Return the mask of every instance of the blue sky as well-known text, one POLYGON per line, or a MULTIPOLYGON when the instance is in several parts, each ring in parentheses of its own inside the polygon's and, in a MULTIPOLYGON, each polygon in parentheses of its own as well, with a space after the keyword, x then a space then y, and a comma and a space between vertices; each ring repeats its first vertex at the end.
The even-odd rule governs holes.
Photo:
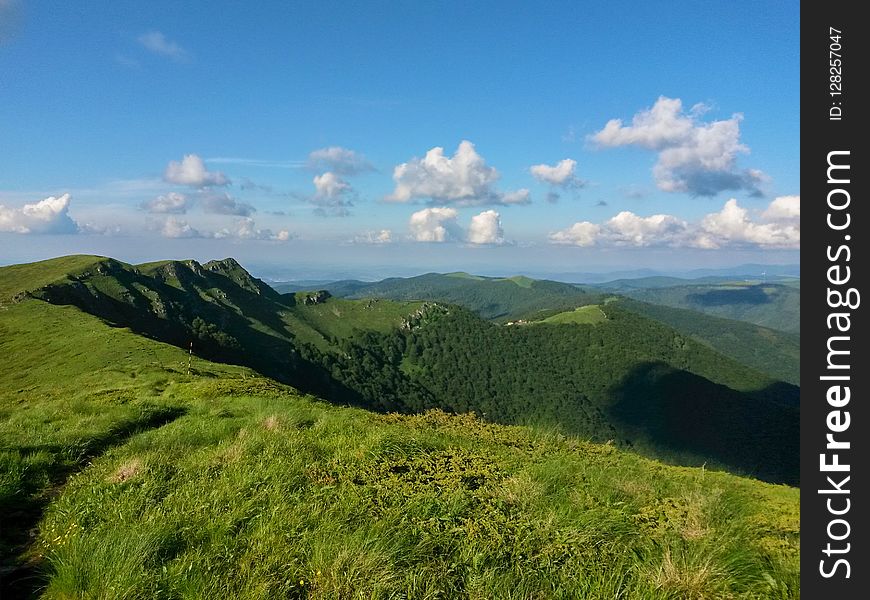
POLYGON ((795 2, 554 2, 542 7, 525 3, 319 2, 303 3, 45 2, 0 0, 0 261, 7 263, 75 252, 98 252, 129 260, 233 255, 257 264, 264 273, 292 263, 310 265, 310 273, 374 269, 399 273, 462 269, 549 272, 642 266, 658 268, 799 260, 799 4, 795 2))

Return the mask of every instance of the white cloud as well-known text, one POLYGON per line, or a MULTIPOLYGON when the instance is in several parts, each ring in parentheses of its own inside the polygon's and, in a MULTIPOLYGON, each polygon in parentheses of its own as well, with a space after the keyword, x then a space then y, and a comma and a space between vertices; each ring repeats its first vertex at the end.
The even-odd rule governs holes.
POLYGON ((317 196, 326 198, 337 197, 351 189, 351 185, 332 172, 326 172, 321 175, 315 176, 313 180, 317 196))
POLYGON ((412 239, 422 242, 442 242, 459 240, 462 236, 461 231, 456 221, 458 214, 455 208, 442 207, 424 208, 412 214, 409 221, 409 227, 412 239))
POLYGON ((742 119, 742 114, 734 114, 730 119, 708 122, 699 120, 707 107, 696 105, 688 114, 683 111, 681 100, 661 96, 652 108, 643 110, 634 115, 631 125, 624 125, 621 119, 610 120, 602 129, 590 138, 600 146, 611 147, 634 145, 658 152, 658 160, 653 169, 653 175, 659 189, 670 192, 685 192, 697 196, 711 196, 725 190, 746 190, 755 195, 760 194, 759 185, 767 178, 762 172, 754 169, 740 170, 736 164, 737 155, 749 153, 749 148, 740 142, 739 124, 742 119))
POLYGON ((183 157, 182 161, 172 161, 168 164, 164 173, 164 180, 170 183, 198 188, 229 185, 232 181, 219 171, 211 172, 207 170, 202 159, 197 154, 188 154, 183 157))
POLYGON ((762 214, 762 219, 773 221, 779 221, 800 220, 800 196, 791 195, 793 196, 783 196, 775 198, 768 207, 762 214))
POLYGON ((555 165, 551 166, 546 164, 533 165, 530 169, 531 174, 538 180, 551 185, 562 187, 578 187, 583 184, 576 176, 576 161, 572 159, 567 158, 560 161, 555 165))
POLYGON ((255 224, 252 218, 249 217, 236 220, 233 228, 225 228, 213 234, 213 237, 220 239, 229 238, 234 238, 242 240, 260 240, 283 241, 289 240, 291 236, 287 230, 282 230, 274 233, 269 229, 258 229, 255 224))
POLYGON ((569 244, 586 247, 601 244, 616 246, 630 246, 641 247, 659 245, 679 245, 683 243, 688 227, 687 223, 670 215, 659 214, 646 217, 639 216, 629 211, 623 211, 601 224, 596 224, 586 221, 576 223, 567 229, 553 233, 549 237, 552 243, 569 244))
POLYGON ((313 178, 313 182, 316 190, 311 202, 316 205, 315 213, 322 216, 346 216, 350 214, 349 208, 353 206, 353 200, 355 193, 351 185, 336 174, 328 171, 313 178))
POLYGON ((152 53, 178 61, 183 61, 189 59, 189 54, 185 49, 175 42, 168 39, 162 32, 156 31, 151 31, 138 36, 138 40, 141 45, 152 53))
POLYGON ((69 216, 68 211, 71 200, 71 195, 67 193, 57 197, 51 196, 38 202, 26 204, 19 208, 0 205, 0 232, 10 232, 22 234, 38 233, 45 234, 54 234, 75 233, 79 231, 79 225, 69 216))
POLYGON ((362 155, 352 150, 337 146, 333 146, 312 151, 308 158, 308 167, 317 170, 327 170, 342 175, 351 176, 368 171, 374 170, 373 165, 362 155))
POLYGON ((674 216, 662 214, 642 217, 628 211, 623 211, 600 225, 585 221, 576 223, 567 229, 555 232, 549 236, 551 242, 559 244, 646 247, 650 246, 693 247, 711 249, 746 246, 798 249, 800 245, 799 196, 785 196, 776 199, 760 214, 761 222, 754 221, 747 210, 739 205, 736 199, 729 199, 719 212, 708 214, 698 222, 691 224, 674 216))
POLYGON ((505 243, 500 214, 494 210, 487 210, 471 217, 467 233, 457 222, 458 212, 455 208, 447 207, 433 207, 423 209, 412 214, 409 221, 410 238, 415 241, 422 242, 466 242, 477 245, 500 245, 505 243))
POLYGON ((467 241, 473 244, 504 244, 504 234, 499 213, 493 210, 488 210, 472 217, 467 234, 467 241))
POLYGON ((749 245, 785 248, 799 248, 800 242, 799 209, 799 197, 790 197, 797 198, 797 213, 795 214, 792 200, 776 202, 782 198, 775 199, 761 217, 767 219, 773 219, 765 223, 756 223, 751 220, 747 210, 739 205, 736 199, 729 199, 720 212, 709 214, 701 221, 699 234, 696 239, 696 245, 705 248, 718 248, 728 245, 749 245))
POLYGON ((623 211, 604 223, 603 229, 609 240, 616 245, 646 246, 655 245, 678 245, 687 231, 688 223, 670 215, 660 214, 645 217, 641 217, 629 211, 623 211))
POLYGON ((117 224, 113 225, 103 225, 91 222, 87 222, 83 223, 77 223, 79 233, 89 235, 95 235, 116 236, 125 233, 123 227, 117 224))
POLYGON ((501 194, 499 200, 499 204, 509 205, 516 204, 518 205, 531 203, 530 192, 527 188, 522 188, 517 190, 501 194))
POLYGON ((276 233, 269 229, 258 229, 253 219, 249 217, 237 219, 231 227, 226 227, 216 231, 203 231, 193 227, 187 221, 174 216, 168 216, 162 224, 160 231, 161 236, 169 238, 202 238, 248 240, 288 241, 291 237, 288 231, 282 230, 276 233))
POLYGON ((204 192, 200 198, 200 203, 205 213, 241 216, 248 216, 257 211, 253 206, 247 203, 239 201, 227 193, 223 192, 204 192))
POLYGON ((388 229, 383 229, 378 231, 368 231, 356 236, 353 240, 354 243, 369 244, 374 244, 376 245, 392 243, 392 231, 388 229))
POLYGON ((191 226, 185 220, 172 216, 168 216, 164 222, 160 232, 163 237, 172 238, 193 238, 204 237, 199 231, 191 226))
POLYGON ((416 158, 396 166, 393 173, 395 188, 392 194, 386 197, 386 201, 407 202, 417 199, 425 199, 432 202, 462 206, 489 204, 524 203, 528 202, 528 190, 520 190, 506 194, 496 191, 493 187, 499 176, 498 170, 485 164, 485 160, 477 153, 473 144, 463 139, 452 157, 445 156, 443 147, 431 148, 422 159, 416 158))
POLYGON ((560 244, 576 245, 582 247, 587 247, 595 245, 601 230, 600 226, 587 221, 574 223, 570 228, 550 234, 549 238, 553 243, 560 244))
POLYGON ((141 205, 143 209, 150 213, 175 214, 185 214, 190 205, 189 198, 183 194, 174 192, 170 192, 159 196, 151 200, 145 202, 141 205))

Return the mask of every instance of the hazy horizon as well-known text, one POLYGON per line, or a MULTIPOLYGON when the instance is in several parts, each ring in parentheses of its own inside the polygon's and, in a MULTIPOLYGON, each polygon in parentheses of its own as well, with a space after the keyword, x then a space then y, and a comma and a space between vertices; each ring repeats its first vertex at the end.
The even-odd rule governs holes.
MULTIPOLYGON (((233 257, 255 276, 276 281, 357 279, 374 281, 389 277, 408 277, 432 272, 445 273, 464 271, 478 275, 497 277, 520 275, 564 281, 578 281, 576 275, 592 275, 644 273, 679 276, 706 270, 733 270, 748 265, 766 265, 772 267, 799 267, 799 253, 791 251, 737 252, 711 257, 709 253, 686 251, 680 264, 661 260, 664 249, 649 249, 641 253, 636 251, 632 261, 626 260, 623 252, 606 255, 591 249, 538 246, 489 248, 451 247, 419 258, 413 263, 407 263, 403 249, 413 245, 406 243, 361 248, 320 242, 304 242, 305 250, 300 250, 293 241, 281 247, 287 252, 284 257, 265 259, 260 251, 265 244, 229 244, 216 240, 204 240, 202 245, 193 250, 169 239, 158 250, 146 241, 140 245, 130 243, 121 251, 113 247, 111 241, 99 236, 90 244, 83 244, 85 236, 45 236, 39 252, 23 247, 5 246, 0 265, 39 261, 70 254, 91 254, 110 257, 133 264, 169 259, 205 261, 233 257), (548 266, 540 265, 545 258, 551 260, 548 266)), ((0 234, 0 240, 8 236, 0 234)))

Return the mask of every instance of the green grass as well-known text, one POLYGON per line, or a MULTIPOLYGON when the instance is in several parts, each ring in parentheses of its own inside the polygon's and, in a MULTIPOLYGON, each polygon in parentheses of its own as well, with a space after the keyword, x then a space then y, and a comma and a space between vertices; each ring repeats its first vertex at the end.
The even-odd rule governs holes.
POLYGON ((332 297, 322 303, 309 305, 298 303, 294 306, 283 311, 282 318, 299 341, 310 343, 323 350, 331 349, 329 338, 337 339, 348 338, 357 330, 362 329, 385 333, 401 324, 401 320, 419 308, 423 302, 396 302, 382 299, 350 300, 332 297))
POLYGON ((539 321, 541 323, 568 324, 598 324, 606 321, 606 315, 599 305, 589 305, 579 307, 571 311, 562 312, 539 321))
POLYGON ((703 469, 668 466, 604 444, 594 444, 552 429, 488 424, 469 415, 451 416, 437 410, 414 416, 384 415, 327 404, 242 368, 194 359, 190 375, 185 351, 112 326, 77 309, 30 299, 0 309, 0 522, 3 586, 49 598, 515 598, 588 598, 675 599, 799 597, 799 490, 703 469))
POLYGON ((523 288, 531 288, 535 280, 525 276, 516 275, 511 277, 505 278, 506 281, 510 281, 523 288))
POLYGON ((87 255, 73 255, 32 263, 14 265, 2 267, 2 277, 0 277, 0 310, 7 305, 13 296, 20 292, 32 290, 58 280, 66 278, 69 273, 83 270, 104 259, 103 257, 87 255))
POLYGON ((437 412, 415 417, 377 416, 350 409, 336 409, 300 398, 289 390, 250 395, 244 382, 203 382, 174 385, 166 395, 189 405, 189 413, 166 426, 141 434, 104 455, 71 481, 60 498, 49 507, 36 548, 50 574, 46 597, 112 596, 133 597, 346 598, 557 598, 596 597, 664 598, 761 597, 797 597, 797 492, 698 470, 669 468, 602 446, 524 428, 496 426, 437 412))

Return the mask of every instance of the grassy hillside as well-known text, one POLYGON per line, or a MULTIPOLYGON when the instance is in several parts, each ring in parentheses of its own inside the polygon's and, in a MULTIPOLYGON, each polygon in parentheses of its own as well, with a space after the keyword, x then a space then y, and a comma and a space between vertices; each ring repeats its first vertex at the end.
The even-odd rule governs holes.
POLYGON ((0 302, 7 304, 17 295, 37 289, 57 280, 67 280, 69 274, 80 272, 105 258, 103 257, 84 255, 74 255, 32 263, 6 266, 2 267, 2 277, 0 277, 0 302))
MULTIPOLYGON (((194 353, 207 359, 249 366, 260 373, 337 403, 408 413, 439 408, 459 413, 472 412, 489 420, 509 424, 540 423, 599 441, 612 440, 621 445, 682 464, 709 464, 779 482, 797 483, 797 388, 776 381, 723 356, 668 327, 608 304, 606 316, 597 305, 553 317, 558 322, 519 327, 500 327, 456 306, 431 303, 336 299, 324 291, 279 295, 230 259, 200 264, 193 261, 165 261, 136 266, 101 258, 90 265, 30 292, 28 297, 62 305, 74 305, 117 326, 130 327, 134 332, 185 348, 193 341, 194 353)), ((476 280, 469 276, 439 276, 438 281, 447 279, 502 286, 526 295, 552 282, 476 280)))
POLYGON ((535 321, 532 323, 573 324, 594 324, 606 321, 606 314, 600 305, 594 304, 579 307, 573 310, 559 313, 545 318, 539 321, 535 321))
POLYGON ((530 318, 541 311, 551 309, 568 310, 582 304, 594 303, 600 295, 587 293, 574 285, 519 276, 508 278, 488 278, 461 273, 443 274, 431 273, 411 278, 393 278, 374 283, 352 282, 337 282, 326 287, 336 295, 351 298, 385 298, 395 300, 424 300, 455 304, 476 312, 484 318, 503 322, 520 318, 530 318))
POLYGON ((101 257, 68 257, 29 265, 4 268, 2 279, 10 297, 30 297, 61 305, 74 305, 115 325, 127 327, 142 335, 186 348, 192 343, 195 354, 215 360, 249 366, 266 375, 319 393, 338 392, 329 374, 323 370, 317 349, 325 349, 338 338, 349 335, 357 328, 383 331, 398 326, 403 318, 419 307, 418 303, 360 302, 334 300, 325 311, 322 305, 328 294, 319 297, 317 293, 280 294, 248 273, 235 260, 212 261, 202 265, 194 261, 160 261, 136 266, 101 257), (312 359, 302 358, 300 348, 308 346, 315 350, 304 353, 312 359))
POLYGON ((310 343, 325 351, 332 347, 330 341, 350 337, 358 330, 363 329, 385 333, 399 326, 402 320, 422 306, 423 302, 398 302, 375 299, 360 301, 332 298, 313 304, 305 305, 305 298, 311 296, 311 292, 299 292, 294 295, 294 305, 292 309, 283 311, 282 318, 297 340, 310 343))
POLYGON ((433 412, 415 416, 383 415, 328 405, 238 366, 215 364, 195 356, 188 376, 186 351, 110 325, 76 308, 27 299, 0 309, 0 505, 3 597, 88 598, 516 598, 799 598, 799 491, 702 469, 669 467, 614 448, 539 429, 488 424, 470 417, 433 412))
POLYGON ((798 334, 780 331, 736 320, 720 318, 693 310, 674 308, 627 299, 619 301, 619 306, 662 322, 727 356, 766 374, 770 377, 798 385, 800 384, 800 339, 798 334))
POLYGON ((800 333, 800 291, 799 282, 790 281, 784 284, 776 283, 750 283, 738 282, 638 289, 621 288, 618 292, 627 296, 649 303, 698 311, 724 318, 742 321, 769 328, 791 333, 800 333))

